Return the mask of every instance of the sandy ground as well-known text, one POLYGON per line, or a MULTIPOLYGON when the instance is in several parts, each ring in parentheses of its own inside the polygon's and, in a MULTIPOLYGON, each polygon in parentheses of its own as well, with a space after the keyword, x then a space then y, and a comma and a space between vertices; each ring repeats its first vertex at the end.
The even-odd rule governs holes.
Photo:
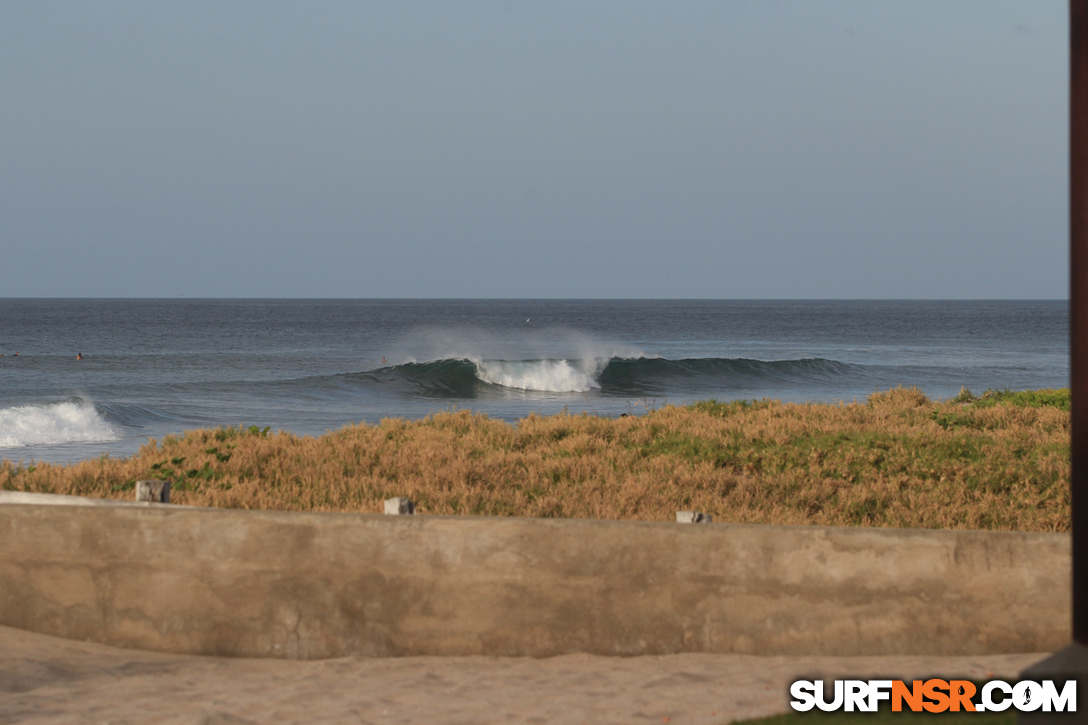
POLYGON ((787 684, 803 676, 886 676, 910 678, 928 675, 1013 678, 1019 670, 1043 658, 1042 654, 963 657, 776 657, 693 654, 615 658, 578 654, 545 659, 474 657, 343 658, 318 661, 235 659, 158 654, 67 640, 0 627, 0 723, 51 723, 221 725, 256 723, 629 723, 716 724, 787 711, 787 684))

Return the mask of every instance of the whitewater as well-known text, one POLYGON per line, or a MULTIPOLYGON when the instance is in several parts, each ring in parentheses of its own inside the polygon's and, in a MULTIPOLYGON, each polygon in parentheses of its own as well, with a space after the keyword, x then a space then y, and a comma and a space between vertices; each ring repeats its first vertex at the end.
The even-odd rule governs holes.
POLYGON ((932 397, 951 397, 961 389, 1062 387, 1068 384, 1068 307, 1061 301, 770 301, 598 300, 0 300, 0 459, 64 461, 132 453, 149 440, 196 428, 255 425, 307 435, 388 417, 418 418, 440 411, 466 408, 506 420, 562 412, 593 415, 643 414, 660 406, 704 399, 773 399, 828 402, 862 400, 871 392, 899 385, 915 385, 932 397))
POLYGON ((489 361, 479 360, 473 362, 477 370, 477 375, 482 381, 509 388, 530 391, 553 392, 586 392, 600 387, 596 380, 596 375, 601 366, 599 361, 594 361, 594 370, 588 371, 582 366, 565 360, 517 361, 489 361))
POLYGON ((79 442, 86 443, 104 443, 116 441, 121 437, 117 429, 95 410, 93 405, 81 400, 39 405, 26 405, 0 409, 0 449, 36 446, 47 446, 79 442))

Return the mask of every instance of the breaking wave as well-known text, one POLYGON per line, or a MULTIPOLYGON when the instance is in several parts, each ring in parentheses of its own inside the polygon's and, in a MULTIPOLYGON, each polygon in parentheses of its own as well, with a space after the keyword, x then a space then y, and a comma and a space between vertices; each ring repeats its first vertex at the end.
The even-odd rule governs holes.
POLYGON ((476 377, 486 383, 519 390, 563 393, 564 392, 587 392, 592 389, 600 387, 596 379, 602 366, 598 361, 588 364, 561 359, 556 360, 504 361, 474 361, 476 377))
POLYGON ((802 381, 810 383, 830 383, 846 375, 865 376, 864 367, 820 358, 768 361, 739 358, 709 358, 685 359, 608 357, 583 359, 502 360, 451 358, 422 362, 408 362, 375 370, 304 379, 280 383, 309 387, 313 393, 333 394, 359 387, 383 389, 395 394, 447 398, 476 398, 535 393, 542 395, 583 394, 591 391, 608 396, 635 396, 740 390, 757 385, 762 388, 802 381))
POLYGON ((41 405, 29 405, 0 409, 0 448, 11 448, 27 446, 59 444, 74 442, 106 442, 120 439, 120 434, 96 409, 94 405, 80 398, 73 398, 63 402, 41 405))

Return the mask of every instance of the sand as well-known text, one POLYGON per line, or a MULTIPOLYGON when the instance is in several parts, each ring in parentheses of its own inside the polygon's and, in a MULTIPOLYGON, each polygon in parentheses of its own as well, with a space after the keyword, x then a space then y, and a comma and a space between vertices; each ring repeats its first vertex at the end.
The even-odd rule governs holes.
POLYGON ((929 675, 1014 678, 1021 669, 1043 658, 1044 654, 953 657, 802 657, 690 654, 617 658, 578 654, 543 659, 480 657, 341 658, 316 661, 238 659, 161 654, 80 642, 0 627, 0 723, 239 725, 247 723, 628 723, 717 724, 788 711, 788 683, 803 676, 885 676, 911 678, 929 675))

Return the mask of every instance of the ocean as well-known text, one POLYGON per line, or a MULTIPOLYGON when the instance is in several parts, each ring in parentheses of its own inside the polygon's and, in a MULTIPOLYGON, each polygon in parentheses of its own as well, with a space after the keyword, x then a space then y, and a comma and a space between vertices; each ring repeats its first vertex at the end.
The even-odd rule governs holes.
POLYGON ((613 416, 712 398, 826 402, 864 400, 869 393, 901 385, 919 387, 932 398, 952 398, 964 385, 979 394, 985 389, 1065 387, 1069 384, 1068 304, 1064 301, 761 301, 723 300, 424 300, 0 299, 0 459, 59 462, 134 454, 145 442, 194 428, 243 425, 315 436, 356 422, 376 422, 385 417, 421 418, 433 412, 467 408, 504 420, 563 411, 613 416))

